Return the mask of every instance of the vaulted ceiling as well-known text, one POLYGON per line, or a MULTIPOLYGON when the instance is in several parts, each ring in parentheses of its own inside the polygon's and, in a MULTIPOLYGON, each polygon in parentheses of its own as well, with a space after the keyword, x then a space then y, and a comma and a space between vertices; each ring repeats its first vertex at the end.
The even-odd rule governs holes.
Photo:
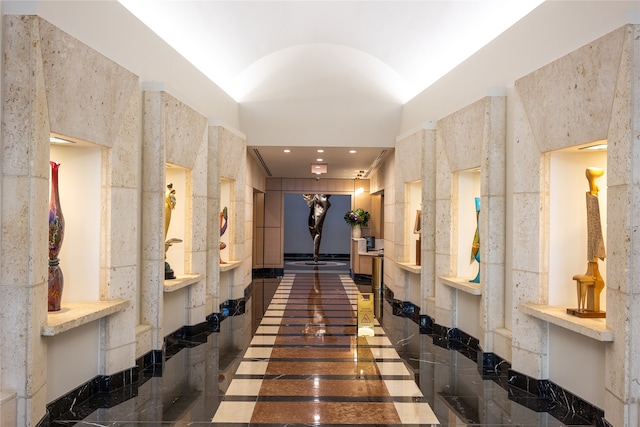
POLYGON ((118 0, 132 13, 239 103, 241 131, 245 133, 250 150, 276 176, 310 176, 309 165, 318 158, 330 158, 326 177, 351 178, 359 171, 368 170, 384 151, 392 147, 399 132, 402 105, 477 51, 540 4, 543 0, 449 1, 286 1, 118 0), (349 148, 360 148, 354 155, 342 154, 349 148), (317 156, 317 148, 329 150, 324 157, 317 156), (293 150, 288 156, 283 155, 285 147, 293 150))

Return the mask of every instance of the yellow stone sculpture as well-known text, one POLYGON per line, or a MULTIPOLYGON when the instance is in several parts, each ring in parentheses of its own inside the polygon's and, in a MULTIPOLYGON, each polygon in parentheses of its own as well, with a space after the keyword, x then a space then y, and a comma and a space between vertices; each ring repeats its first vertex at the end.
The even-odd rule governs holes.
POLYGON ((598 195, 599 189, 595 180, 604 175, 604 170, 600 168, 590 167, 585 170, 590 189, 586 194, 587 220, 587 258, 588 264, 586 273, 574 275, 572 279, 576 281, 578 309, 567 309, 568 313, 579 317, 600 318, 605 317, 605 312, 600 310, 600 299, 601 293, 605 286, 604 280, 599 272, 598 259, 604 260, 606 256, 604 241, 601 225, 598 195))

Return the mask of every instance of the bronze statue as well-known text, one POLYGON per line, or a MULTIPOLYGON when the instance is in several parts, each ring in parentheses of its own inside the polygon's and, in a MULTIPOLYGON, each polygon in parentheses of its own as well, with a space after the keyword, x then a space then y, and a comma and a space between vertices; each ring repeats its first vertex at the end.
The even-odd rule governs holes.
POLYGON ((330 195, 320 194, 310 195, 312 194, 304 194, 303 197, 310 208, 310 212, 308 222, 310 232, 313 239, 314 248, 313 257, 314 263, 318 263, 318 257, 322 231, 323 224, 326 213, 331 205, 329 201, 330 195))

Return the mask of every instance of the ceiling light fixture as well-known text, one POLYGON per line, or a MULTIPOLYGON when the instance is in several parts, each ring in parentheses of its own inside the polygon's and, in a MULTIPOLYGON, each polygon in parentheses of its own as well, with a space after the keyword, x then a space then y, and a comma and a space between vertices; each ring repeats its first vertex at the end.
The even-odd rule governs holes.
POLYGON ((289 153, 292 151, 289 149, 284 149, 284 153, 289 153))
POLYGON ((328 168, 328 164, 326 163, 311 163, 311 172, 318 175, 323 173, 327 173, 328 168))
POLYGON ((607 144, 605 143, 603 144, 597 144, 580 148, 578 149, 581 150, 598 151, 602 151, 607 149, 607 144))
POLYGON ((322 149, 318 149, 317 151, 318 153, 322 153, 325 151, 322 149))
POLYGON ((354 154, 358 151, 354 150, 349 150, 350 155, 351 154, 354 154))
POLYGON ((75 142, 70 140, 55 136, 50 136, 50 143, 55 144, 74 144, 75 142))

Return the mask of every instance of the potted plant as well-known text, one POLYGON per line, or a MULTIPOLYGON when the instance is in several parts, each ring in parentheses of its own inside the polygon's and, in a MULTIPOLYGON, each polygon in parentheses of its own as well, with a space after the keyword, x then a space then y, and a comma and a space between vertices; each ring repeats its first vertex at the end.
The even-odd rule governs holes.
POLYGON ((360 238, 361 234, 361 226, 367 226, 368 222, 370 218, 370 214, 362 208, 358 208, 353 210, 348 211, 344 216, 345 221, 352 227, 352 237, 356 238, 360 238))

